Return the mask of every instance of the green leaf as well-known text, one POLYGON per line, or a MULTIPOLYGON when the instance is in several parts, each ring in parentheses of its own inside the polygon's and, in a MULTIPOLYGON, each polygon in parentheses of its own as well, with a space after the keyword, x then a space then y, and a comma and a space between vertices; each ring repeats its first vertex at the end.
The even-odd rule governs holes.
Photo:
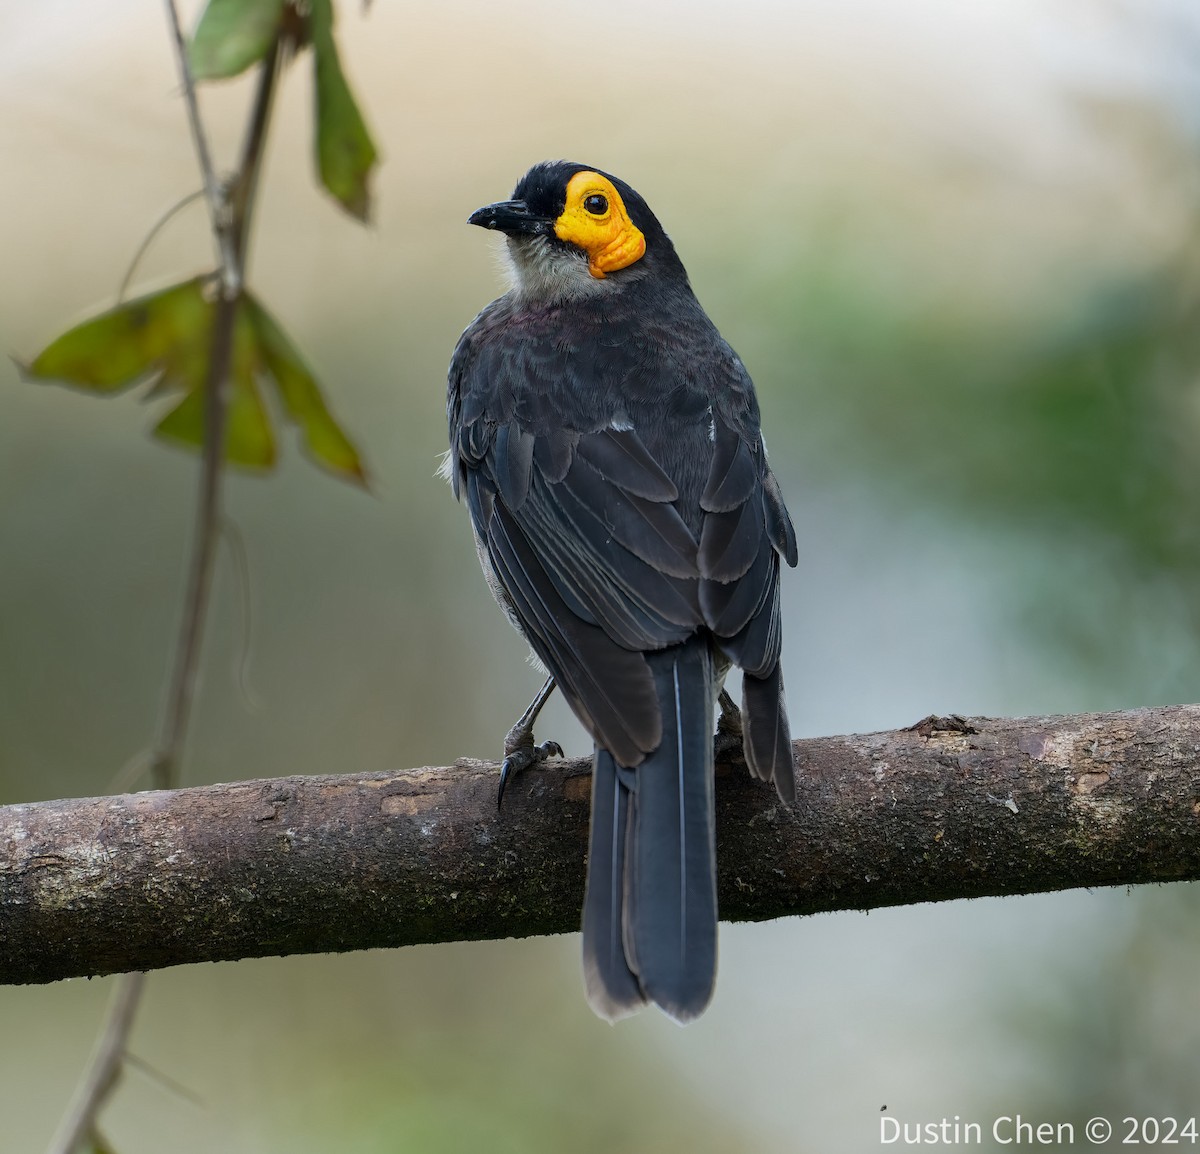
POLYGON ((349 213, 365 223, 369 219, 371 204, 369 178, 377 158, 376 149, 341 67, 333 34, 334 15, 331 0, 312 0, 310 19, 315 66, 317 163, 321 179, 327 189, 349 213))
MULTIPOLYGON (((153 380, 147 399, 182 396, 153 429, 155 436, 191 448, 202 448, 205 436, 205 395, 216 306, 211 293, 212 277, 200 277, 117 307, 68 331, 45 348, 24 371, 33 379, 62 381, 100 394, 111 394, 140 381, 153 380)), ((366 474, 359 451, 328 410, 317 381, 296 348, 268 312, 247 292, 239 299, 234 324, 224 442, 225 459, 232 464, 269 470, 277 460, 276 437, 259 387, 263 378, 273 381, 285 415, 301 429, 307 451, 317 463, 339 477, 366 487, 366 474)))
MULTIPOLYGON (((274 465, 276 458, 275 440, 269 417, 254 379, 263 372, 264 366, 247 298, 243 296, 235 316, 228 399, 225 417, 225 459, 232 464, 267 469, 274 465)), ((153 432, 161 438, 190 447, 202 448, 205 436, 205 380, 202 374, 181 402, 157 424, 153 432)), ((206 342, 211 328, 211 321, 206 327, 206 342)))
POLYGON ((307 450, 317 463, 344 479, 366 487, 366 473, 358 450, 328 410, 317 382, 301 356, 274 319, 256 300, 247 295, 243 306, 257 334, 259 351, 275 384, 285 412, 300 427, 307 450))
POLYGON ((95 392, 114 393, 154 374, 167 374, 188 381, 203 376, 204 342, 212 306, 204 297, 206 278, 201 277, 126 303, 68 330, 43 350, 24 371, 34 379, 57 380, 95 392))
MULTIPOLYGON (((201 447, 204 439, 204 391, 209 363, 215 306, 208 293, 209 277, 200 277, 124 304, 69 330, 44 349, 25 370, 34 379, 57 380, 102 394, 111 394, 145 379, 155 378, 149 397, 183 393, 183 400, 160 421, 153 432, 166 439, 190 446, 201 447)), ((253 379, 266 370, 254 327, 243 301, 235 321, 229 404, 226 419, 225 454, 231 463, 268 468, 275 461, 275 447, 269 419, 253 379)))
POLYGON ((189 58, 194 78, 198 80, 222 79, 236 76, 264 58, 280 31, 285 0, 209 0, 189 44, 189 58))

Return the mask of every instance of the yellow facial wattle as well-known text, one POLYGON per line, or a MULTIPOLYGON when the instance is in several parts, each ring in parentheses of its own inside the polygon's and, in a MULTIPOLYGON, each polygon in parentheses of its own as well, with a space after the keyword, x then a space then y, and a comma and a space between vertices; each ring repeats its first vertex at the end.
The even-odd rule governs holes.
POLYGON ((607 178, 595 172, 581 171, 573 176, 567 186, 565 208, 555 223, 555 232, 559 239, 575 244, 588 253, 591 276, 602 279, 609 273, 628 267, 641 258, 646 250, 645 236, 631 221, 619 192, 607 178))

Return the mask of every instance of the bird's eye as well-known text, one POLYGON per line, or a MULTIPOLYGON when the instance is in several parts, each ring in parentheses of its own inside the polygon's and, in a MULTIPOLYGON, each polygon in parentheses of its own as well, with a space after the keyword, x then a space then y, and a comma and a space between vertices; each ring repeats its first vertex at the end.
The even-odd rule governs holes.
POLYGON ((600 194, 591 194, 583 201, 585 210, 590 214, 599 216, 607 212, 609 206, 607 198, 600 194))

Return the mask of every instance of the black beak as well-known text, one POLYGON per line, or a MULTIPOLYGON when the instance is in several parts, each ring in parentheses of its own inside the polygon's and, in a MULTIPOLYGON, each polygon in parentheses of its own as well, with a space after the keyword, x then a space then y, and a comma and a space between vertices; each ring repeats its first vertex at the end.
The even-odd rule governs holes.
POLYGON ((537 216, 531 212, 527 204, 520 199, 487 205, 475 211, 468 219, 468 223, 492 230, 497 230, 509 235, 535 235, 546 231, 551 222, 546 218, 537 216))

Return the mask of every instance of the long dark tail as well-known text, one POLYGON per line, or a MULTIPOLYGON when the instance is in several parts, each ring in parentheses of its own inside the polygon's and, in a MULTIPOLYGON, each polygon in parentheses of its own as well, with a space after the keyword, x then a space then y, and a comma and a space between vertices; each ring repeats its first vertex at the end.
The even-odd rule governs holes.
POLYGON ((619 767, 607 751, 596 749, 587 889, 583 915, 583 957, 588 998, 595 1012, 611 1020, 628 1015, 650 1000, 680 1023, 702 1014, 712 995, 716 969, 717 922, 713 778, 714 683, 712 657, 706 640, 699 638, 648 656, 662 718, 662 743, 636 768, 619 767))

